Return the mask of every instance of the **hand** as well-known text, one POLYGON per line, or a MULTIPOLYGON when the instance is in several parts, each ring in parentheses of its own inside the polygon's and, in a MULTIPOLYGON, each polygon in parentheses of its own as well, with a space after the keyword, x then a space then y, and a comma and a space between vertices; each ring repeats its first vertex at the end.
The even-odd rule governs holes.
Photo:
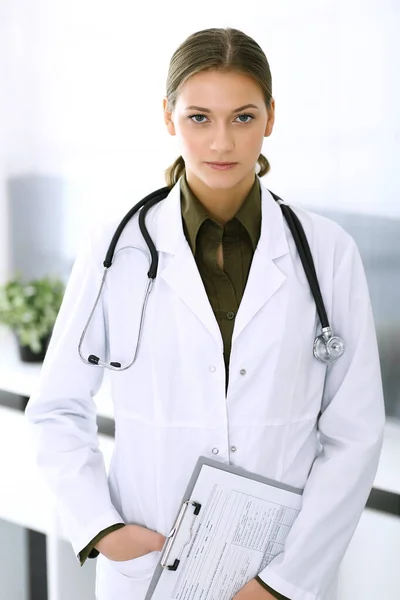
POLYGON ((276 598, 269 593, 259 582, 252 578, 247 584, 242 587, 239 591, 233 598, 233 600, 276 600, 276 598))
POLYGON ((141 526, 132 524, 128 524, 104 536, 95 546, 98 551, 109 559, 116 561, 125 561, 137 558, 153 551, 160 551, 164 544, 166 538, 161 534, 141 526))

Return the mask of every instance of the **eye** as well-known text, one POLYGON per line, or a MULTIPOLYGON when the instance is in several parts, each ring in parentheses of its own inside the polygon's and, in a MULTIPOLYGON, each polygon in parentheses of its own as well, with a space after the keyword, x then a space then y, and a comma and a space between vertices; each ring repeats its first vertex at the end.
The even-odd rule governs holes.
POLYGON ((201 124, 205 122, 206 121, 198 120, 197 120, 198 118, 203 119, 207 118, 205 116, 205 115, 200 114, 196 114, 188 117, 191 120, 195 123, 197 123, 201 124))
POLYGON ((247 123, 254 119, 254 116, 249 114, 241 114, 237 116, 237 120, 238 119, 244 118, 249 120, 242 120, 239 122, 243 123, 247 123))
MULTIPOLYGON (((190 115, 188 118, 195 123, 202 124, 206 123, 207 122, 207 118, 205 115, 201 114, 193 114, 195 115, 190 115)), ((239 122, 244 124, 249 122, 254 119, 254 116, 246 113, 247 114, 241 114, 236 117, 236 119, 240 119, 240 121, 239 122)))

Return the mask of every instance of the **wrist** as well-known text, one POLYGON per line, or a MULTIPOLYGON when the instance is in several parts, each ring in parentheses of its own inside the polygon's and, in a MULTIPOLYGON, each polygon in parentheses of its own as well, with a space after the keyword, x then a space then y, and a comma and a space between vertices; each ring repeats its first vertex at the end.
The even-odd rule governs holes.
POLYGON ((155 551, 161 551, 164 545, 165 541, 165 537, 157 532, 153 531, 151 531, 151 535, 149 539, 149 547, 148 551, 150 552, 155 551))

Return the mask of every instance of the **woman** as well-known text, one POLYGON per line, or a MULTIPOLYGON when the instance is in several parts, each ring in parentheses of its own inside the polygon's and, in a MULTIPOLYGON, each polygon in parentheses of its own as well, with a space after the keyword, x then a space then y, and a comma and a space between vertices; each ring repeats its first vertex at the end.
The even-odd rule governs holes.
MULTIPOLYGON (((179 137, 182 155, 166 173, 169 196, 149 212, 146 223, 159 255, 158 275, 148 302, 138 358, 128 370, 111 373, 116 427, 115 448, 108 480, 96 436, 94 395, 102 382, 102 369, 84 364, 78 356, 77 345, 97 295, 103 260, 117 223, 93 234, 76 261, 44 364, 40 389, 30 400, 26 413, 35 435, 39 463, 57 497, 59 509, 79 561, 98 555, 96 595, 99 600, 143 600, 196 459, 202 454, 304 489, 302 509, 287 538, 285 550, 236 594, 235 600, 267 600, 274 597, 295 600, 324 600, 332 597, 337 571, 372 487, 382 443, 384 413, 378 355, 367 285, 355 242, 335 223, 304 210, 296 209, 310 244, 323 297, 332 327, 345 339, 346 353, 329 367, 313 358, 313 341, 321 331, 315 304, 293 239, 280 208, 260 179, 270 168, 261 151, 263 139, 272 133, 275 107, 268 61, 258 44, 244 33, 231 29, 209 29, 192 34, 174 53, 170 65, 163 111, 168 132, 179 137)), ((120 239, 103 294, 85 338, 83 352, 129 364, 134 351, 148 269, 147 249, 135 217, 129 222, 120 239)))

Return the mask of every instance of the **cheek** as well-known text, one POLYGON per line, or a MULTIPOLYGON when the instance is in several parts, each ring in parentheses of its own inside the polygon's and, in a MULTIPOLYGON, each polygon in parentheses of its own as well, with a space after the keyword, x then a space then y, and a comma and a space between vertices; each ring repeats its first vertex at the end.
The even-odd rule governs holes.
POLYGON ((205 136, 200 134, 202 132, 193 132, 193 128, 187 126, 185 127, 180 127, 177 131, 177 135, 180 146, 183 152, 188 156, 195 155, 204 151, 205 141, 205 136))
POLYGON ((262 130, 259 128, 254 128, 251 132, 249 131, 248 135, 242 137, 242 146, 244 153, 248 155, 249 159, 257 159, 262 149, 264 138, 264 129, 262 130))
POLYGON ((250 127, 246 133, 246 137, 250 146, 256 147, 262 145, 264 137, 265 128, 261 123, 257 123, 250 127))

